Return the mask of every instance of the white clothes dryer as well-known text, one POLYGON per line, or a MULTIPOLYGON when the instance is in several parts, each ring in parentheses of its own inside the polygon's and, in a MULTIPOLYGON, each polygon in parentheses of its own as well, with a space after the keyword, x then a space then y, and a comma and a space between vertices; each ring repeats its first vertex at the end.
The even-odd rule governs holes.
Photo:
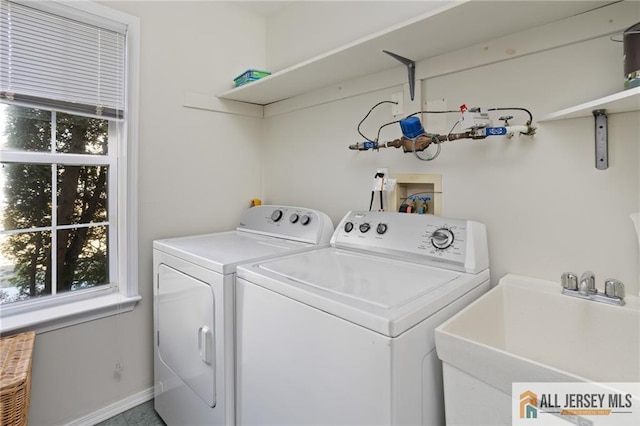
POLYGON ((330 246, 270 260, 254 262, 239 266, 236 290, 237 364, 237 424, 245 425, 444 425, 444 416, 441 364, 435 353, 434 328, 489 289, 489 266, 485 226, 477 222, 444 218, 428 215, 375 212, 349 212, 336 228, 330 246))
POLYGON ((232 425, 235 421, 234 392, 235 373, 234 362, 234 302, 236 266, 242 262, 261 260, 312 249, 328 243, 333 231, 331 220, 326 214, 315 210, 295 207, 262 205, 244 211, 236 230, 232 231, 153 241, 154 284, 154 408, 168 425, 232 425))

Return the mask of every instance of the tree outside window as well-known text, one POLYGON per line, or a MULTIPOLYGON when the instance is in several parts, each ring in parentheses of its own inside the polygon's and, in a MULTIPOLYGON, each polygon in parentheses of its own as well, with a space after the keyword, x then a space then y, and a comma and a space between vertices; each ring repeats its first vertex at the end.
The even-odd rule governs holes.
POLYGON ((0 104, 0 148, 14 154, 11 162, 3 159, 0 174, 1 189, 0 198, 0 305, 18 301, 103 285, 109 282, 109 216, 108 211, 110 162, 109 157, 109 120, 82 116, 21 106, 0 104))

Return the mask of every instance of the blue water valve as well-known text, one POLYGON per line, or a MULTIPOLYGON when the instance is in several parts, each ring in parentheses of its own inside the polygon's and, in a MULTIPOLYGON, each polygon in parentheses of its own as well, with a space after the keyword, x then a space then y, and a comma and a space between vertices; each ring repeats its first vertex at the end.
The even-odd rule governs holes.
POLYGON ((485 134, 488 136, 493 136, 506 135, 507 133, 507 128, 505 127, 487 127, 483 130, 485 130, 485 134))
POLYGON ((407 118, 400 121, 400 125, 402 130, 403 136, 408 139, 414 139, 423 134, 426 134, 420 120, 418 117, 413 116, 407 118))

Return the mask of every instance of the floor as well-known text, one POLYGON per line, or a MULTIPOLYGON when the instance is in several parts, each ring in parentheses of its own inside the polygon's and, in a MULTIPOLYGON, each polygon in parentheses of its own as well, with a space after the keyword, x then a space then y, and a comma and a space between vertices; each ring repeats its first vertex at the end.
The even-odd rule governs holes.
POLYGON ((154 401, 152 400, 148 401, 111 418, 97 424, 96 426, 166 426, 163 421, 155 411, 153 407, 154 401))

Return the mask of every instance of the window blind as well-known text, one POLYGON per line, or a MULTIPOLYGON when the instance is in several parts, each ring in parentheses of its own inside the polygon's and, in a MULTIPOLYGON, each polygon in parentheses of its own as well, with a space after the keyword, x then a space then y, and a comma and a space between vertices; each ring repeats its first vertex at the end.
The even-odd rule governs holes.
POLYGON ((124 106, 125 28, 117 30, 81 21, 73 18, 62 16, 37 8, 38 2, 23 4, 5 0, 0 0, 0 97, 3 101, 59 109, 64 111, 109 117, 121 117, 124 106))

